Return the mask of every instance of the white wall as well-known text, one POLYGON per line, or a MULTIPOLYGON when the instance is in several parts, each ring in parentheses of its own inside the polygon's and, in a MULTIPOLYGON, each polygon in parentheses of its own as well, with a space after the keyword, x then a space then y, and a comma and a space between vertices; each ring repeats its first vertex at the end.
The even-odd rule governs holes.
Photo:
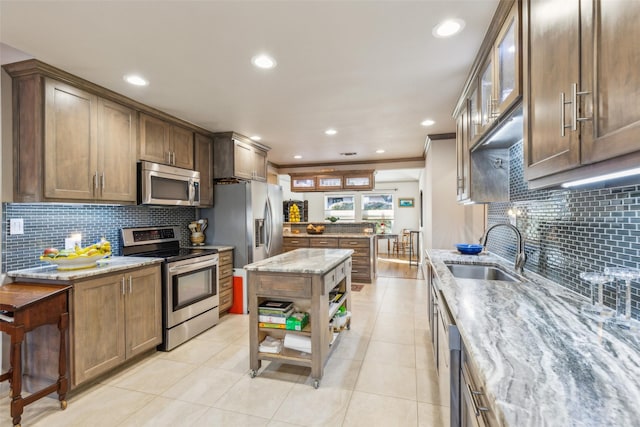
POLYGON ((451 249, 455 243, 477 243, 485 228, 485 207, 481 205, 462 205, 457 202, 456 189, 457 181, 455 140, 439 140, 430 142, 425 163, 424 186, 425 214, 424 240, 426 248, 434 248, 451 249))

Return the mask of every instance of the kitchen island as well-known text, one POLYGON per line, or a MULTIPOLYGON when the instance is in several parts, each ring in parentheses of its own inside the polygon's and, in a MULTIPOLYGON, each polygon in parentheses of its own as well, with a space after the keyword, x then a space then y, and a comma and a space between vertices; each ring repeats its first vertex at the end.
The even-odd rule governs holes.
POLYGON ((527 270, 521 277, 521 283, 498 280, 462 279, 453 276, 446 264, 478 264, 493 265, 506 271, 513 271, 513 264, 491 254, 460 255, 450 250, 429 250, 427 254, 431 283, 436 283, 440 296, 439 307, 445 306, 452 318, 463 342, 463 360, 468 358, 476 374, 481 395, 473 396, 473 400, 488 408, 492 419, 487 425, 512 426, 629 426, 638 424, 640 409, 637 404, 640 399, 640 363, 640 331, 624 330, 612 324, 598 322, 581 312, 581 306, 587 299, 527 270))
POLYGON ((249 291, 250 333, 250 366, 252 378, 256 376, 263 360, 275 361, 309 367, 316 389, 322 377, 325 365, 331 351, 337 344, 338 333, 330 321, 339 310, 347 312, 350 308, 351 276, 351 249, 297 249, 246 266, 249 291), (309 324, 300 331, 273 328, 260 323, 258 307, 264 302, 274 300, 294 303, 295 311, 309 313, 309 324), (286 347, 287 334, 290 338, 310 341, 310 351, 300 351, 286 347), (260 351, 260 345, 267 337, 271 340, 275 339, 285 343, 277 352, 260 351))

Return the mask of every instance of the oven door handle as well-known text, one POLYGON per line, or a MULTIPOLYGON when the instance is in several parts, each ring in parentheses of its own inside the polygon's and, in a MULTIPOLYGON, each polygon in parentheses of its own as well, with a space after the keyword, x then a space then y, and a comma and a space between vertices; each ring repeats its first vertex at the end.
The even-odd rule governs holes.
POLYGON ((169 273, 178 273, 182 271, 188 271, 195 270, 201 268, 212 267, 217 265, 217 261, 207 260, 209 261, 203 261, 184 265, 176 266, 171 267, 168 269, 169 273))

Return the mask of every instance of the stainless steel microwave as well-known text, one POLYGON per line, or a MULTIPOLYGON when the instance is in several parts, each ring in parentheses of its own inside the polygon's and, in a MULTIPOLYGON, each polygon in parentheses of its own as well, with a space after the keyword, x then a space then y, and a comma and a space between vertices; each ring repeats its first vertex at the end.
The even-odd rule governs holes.
POLYGON ((144 161, 138 163, 138 204, 149 205, 194 206, 200 206, 200 173, 196 171, 144 161))

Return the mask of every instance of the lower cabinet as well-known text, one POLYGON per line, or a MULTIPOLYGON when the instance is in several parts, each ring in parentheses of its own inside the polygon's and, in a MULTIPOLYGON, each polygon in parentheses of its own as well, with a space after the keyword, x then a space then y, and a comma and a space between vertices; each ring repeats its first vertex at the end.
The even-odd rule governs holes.
POLYGON ((153 348, 162 342, 161 296, 161 281, 160 266, 152 266, 73 283, 71 341, 71 377, 72 385, 76 386, 105 372, 121 364, 129 358, 153 348))
POLYGON ((231 308, 233 300, 233 250, 226 250, 224 251, 219 251, 219 263, 218 267, 219 277, 219 310, 220 314, 226 312, 231 308))
POLYGON ((375 239, 371 237, 359 237, 345 238, 334 235, 332 236, 320 236, 310 237, 284 237, 283 242, 283 252, 291 251, 300 248, 330 248, 353 249, 351 278, 353 282, 371 283, 375 273, 374 264, 374 246, 375 239))
POLYGON ((469 356, 459 332, 456 323, 441 292, 438 278, 429 264, 427 269, 428 273, 427 277, 429 290, 428 319, 431 332, 431 338, 438 377, 438 384, 443 407, 449 411, 450 427, 486 427, 498 425, 494 413, 487 402, 484 387, 469 356))

